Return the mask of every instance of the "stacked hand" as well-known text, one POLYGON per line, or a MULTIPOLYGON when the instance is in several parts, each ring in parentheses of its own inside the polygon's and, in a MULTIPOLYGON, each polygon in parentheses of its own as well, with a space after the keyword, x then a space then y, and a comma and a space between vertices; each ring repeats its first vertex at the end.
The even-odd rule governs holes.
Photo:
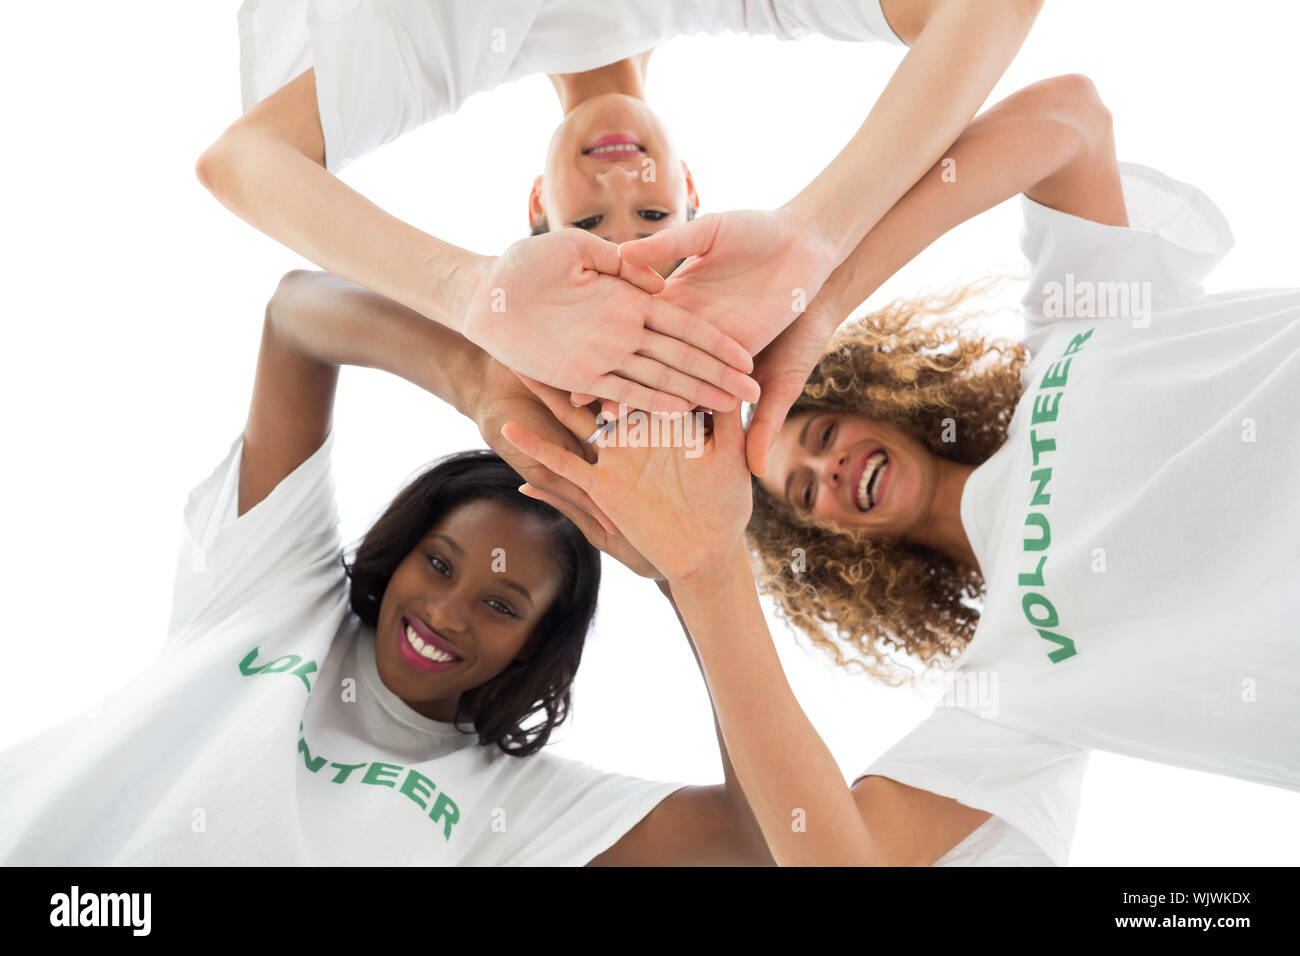
POLYGON ((750 353, 719 328, 663 296, 663 279, 648 266, 628 263, 619 257, 618 247, 582 230, 565 229, 515 242, 500 257, 486 260, 471 280, 475 288, 458 323, 462 334, 500 362, 546 384, 653 411, 684 412, 698 405, 722 409, 738 407, 738 400, 756 401, 759 387, 746 373, 753 367, 750 353))
MULTIPOLYGON (((667 281, 660 298, 704 320, 745 347, 756 358, 753 376, 762 390, 745 448, 751 471, 761 475, 779 427, 843 315, 821 288, 838 261, 830 241, 786 210, 727 212, 707 215, 676 228, 618 246, 622 260, 638 266, 691 256, 667 281)), ((595 395, 580 392, 573 400, 586 405, 595 395)), ((617 403, 604 402, 606 415, 617 415, 617 403)))
MULTIPOLYGON (((699 449, 699 457, 689 457, 683 447, 596 447, 595 463, 574 452, 568 442, 545 437, 516 420, 506 424, 501 433, 524 454, 585 493, 621 532, 612 536, 564 498, 524 489, 552 504, 579 524, 591 541, 640 573, 674 582, 686 579, 727 553, 742 533, 752 510, 750 478, 743 454, 745 436, 738 409, 713 415, 713 431, 699 449)), ((520 376, 522 380, 568 428, 571 437, 585 439, 595 427, 595 415, 587 408, 574 408, 565 393, 520 376)))

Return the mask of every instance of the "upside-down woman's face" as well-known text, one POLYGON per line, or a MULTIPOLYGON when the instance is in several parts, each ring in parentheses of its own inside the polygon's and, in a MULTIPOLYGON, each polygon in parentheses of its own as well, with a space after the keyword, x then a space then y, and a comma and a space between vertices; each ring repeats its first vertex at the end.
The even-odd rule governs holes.
POLYGON ((538 518, 494 500, 482 499, 462 504, 443 517, 395 569, 382 599, 376 630, 376 665, 386 687, 421 714, 437 720, 453 721, 460 695, 498 675, 516 656, 531 654, 530 637, 558 592, 561 574, 552 558, 554 539, 538 518))
POLYGON ((759 484, 778 501, 802 514, 811 514, 880 538, 904 537, 919 525, 931 508, 938 481, 937 459, 922 442, 896 427, 844 412, 803 412, 786 418, 759 484))
MULTIPOLYGON (((551 232, 567 227, 583 228, 608 241, 620 243, 686 223, 686 205, 699 206, 691 174, 679 157, 661 120, 638 98, 610 93, 588 99, 567 115, 551 140, 544 175, 537 178, 530 201, 530 217, 534 222, 545 217, 551 232)), ((669 270, 673 262, 660 265, 660 272, 669 270)))

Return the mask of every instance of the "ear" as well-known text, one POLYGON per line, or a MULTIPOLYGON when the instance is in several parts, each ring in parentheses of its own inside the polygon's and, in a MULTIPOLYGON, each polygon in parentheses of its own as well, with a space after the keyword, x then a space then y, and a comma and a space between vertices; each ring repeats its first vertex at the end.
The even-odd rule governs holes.
POLYGON ((683 159, 681 163, 685 179, 686 189, 688 201, 698 212, 699 204, 699 198, 692 175, 685 161, 683 159))
POLYGON ((541 200, 541 192, 543 180, 543 176, 539 175, 534 180, 529 197, 529 226, 530 232, 544 216, 544 212, 541 200))

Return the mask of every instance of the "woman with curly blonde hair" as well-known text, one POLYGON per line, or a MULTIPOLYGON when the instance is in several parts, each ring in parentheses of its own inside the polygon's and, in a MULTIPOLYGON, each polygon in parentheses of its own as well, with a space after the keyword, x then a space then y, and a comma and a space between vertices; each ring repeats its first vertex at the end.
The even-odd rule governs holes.
POLYGON ((1300 791, 1294 728, 1300 725, 1300 669, 1296 665, 1300 444, 1300 288, 1204 294, 1199 284, 1233 243, 1225 219, 1204 193, 1145 167, 1116 163, 1109 115, 1087 78, 1067 75, 1033 85, 985 112, 862 242, 786 334, 784 357, 815 348, 791 412, 769 436, 757 413, 746 432, 738 412, 719 414, 702 454, 603 446, 594 465, 510 423, 506 438, 583 489, 665 579, 695 645, 736 774, 776 862, 786 864, 1062 864, 1068 856, 1088 754, 1097 748, 1300 791), (744 532, 763 555, 760 576, 789 619, 842 660, 894 680, 920 662, 948 677, 943 704, 846 788, 840 768, 794 698, 767 630, 744 532), (847 326, 824 355, 818 338, 947 228, 1021 191, 1025 220, 1020 242, 1033 267, 1023 301, 1027 330, 1023 343, 994 340, 963 328, 951 314, 970 292, 895 307, 847 326), (757 444, 760 454, 757 496, 745 459, 757 444))
MULTIPOLYGON (((837 664, 859 668, 889 683, 901 683, 909 676, 894 652, 902 652, 925 664, 941 664, 958 656, 973 635, 979 615, 970 602, 981 594, 982 579, 974 563, 913 541, 871 535, 871 528, 846 530, 812 512, 803 514, 774 500, 754 478, 754 513, 748 529, 760 557, 762 582, 777 601, 780 614, 834 656, 837 664)), ((986 460, 1006 440, 1007 428, 1019 397, 1026 350, 1018 343, 988 339, 949 317, 958 306, 986 291, 991 283, 977 283, 945 296, 899 302, 841 327, 789 414, 804 423, 821 414, 866 417, 918 443, 932 456, 942 478, 959 477, 986 460)), ((833 438, 834 426, 830 422, 811 440, 825 442, 833 438)), ((813 491, 807 484, 799 489, 806 503, 813 491)))

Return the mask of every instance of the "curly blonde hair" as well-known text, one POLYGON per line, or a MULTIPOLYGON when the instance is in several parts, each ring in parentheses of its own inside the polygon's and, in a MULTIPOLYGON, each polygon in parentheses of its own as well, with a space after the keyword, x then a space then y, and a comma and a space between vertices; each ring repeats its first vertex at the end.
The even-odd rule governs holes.
MULTIPOLYGON (((927 671, 951 663, 970 641, 980 616, 975 601, 984 593, 980 572, 934 550, 899 540, 872 540, 820 518, 802 515, 767 494, 755 479, 753 515, 747 530, 761 590, 775 598, 778 615, 831 655, 839 666, 860 670, 890 685, 912 683, 927 671), (921 663, 920 675, 909 663, 921 663)), ((953 312, 965 303, 988 292, 1002 277, 994 277, 942 295, 895 301, 883 309, 846 323, 838 330, 789 414, 832 411, 887 423, 917 438, 935 455, 964 464, 979 465, 1003 444, 1021 391, 1027 352, 1019 342, 986 336, 968 328, 970 316, 953 312)))

